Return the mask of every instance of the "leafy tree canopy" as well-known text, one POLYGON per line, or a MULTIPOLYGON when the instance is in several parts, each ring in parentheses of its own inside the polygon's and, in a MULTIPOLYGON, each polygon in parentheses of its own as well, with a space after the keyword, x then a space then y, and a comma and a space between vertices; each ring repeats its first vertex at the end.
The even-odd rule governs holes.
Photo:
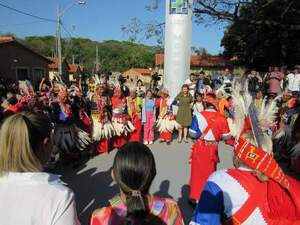
POLYGON ((252 4, 248 3, 239 8, 238 16, 232 22, 225 33, 222 42, 225 50, 224 54, 231 57, 237 57, 239 63, 252 67, 264 69, 269 66, 292 66, 300 63, 300 2, 292 0, 261 0, 253 1, 252 4))
MULTIPOLYGON (((98 46, 98 50, 100 67, 101 72, 111 72, 109 71, 123 72, 133 67, 139 67, 146 68, 153 67, 156 53, 161 53, 162 49, 159 47, 133 43, 132 42, 111 40, 99 42, 84 38, 74 38, 68 39, 62 38, 62 45, 63 57, 65 57, 70 64, 74 55, 74 62, 84 65, 88 73, 92 73, 95 67, 96 51, 96 46, 98 46)), ((20 42, 37 52, 45 56, 51 56, 55 55, 55 36, 30 36, 22 39, 18 39, 20 42)))

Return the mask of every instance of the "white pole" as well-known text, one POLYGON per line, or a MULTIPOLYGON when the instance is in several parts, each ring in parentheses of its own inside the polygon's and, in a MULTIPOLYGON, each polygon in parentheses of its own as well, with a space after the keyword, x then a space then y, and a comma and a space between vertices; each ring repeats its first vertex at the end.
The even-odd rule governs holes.
POLYGON ((99 65, 98 52, 98 45, 96 45, 96 73, 100 72, 99 71, 99 65))
POLYGON ((58 74, 60 79, 62 79, 62 58, 61 41, 61 21, 60 6, 58 1, 57 8, 57 45, 58 61, 58 74))
POLYGON ((164 86, 169 90, 171 97, 175 97, 179 92, 181 87, 189 76, 190 72, 191 49, 192 33, 192 10, 193 0, 166 0, 166 17, 165 40, 164 69, 164 86))

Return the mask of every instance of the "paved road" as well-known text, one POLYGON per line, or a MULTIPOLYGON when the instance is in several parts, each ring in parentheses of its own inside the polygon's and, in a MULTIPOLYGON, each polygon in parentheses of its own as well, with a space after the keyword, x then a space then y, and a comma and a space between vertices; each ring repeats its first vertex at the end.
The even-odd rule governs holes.
MULTIPOLYGON (((118 188, 113 182, 111 178, 111 168, 116 149, 108 155, 100 155, 86 162, 80 167, 76 169, 68 168, 64 168, 58 171, 57 172, 63 175, 62 177, 63 181, 67 183, 71 189, 75 192, 78 212, 80 220, 83 225, 89 224, 89 218, 92 212, 97 208, 105 206, 110 198, 118 192, 118 188)), ((193 211, 187 203, 187 199, 189 190, 188 186, 189 176, 189 167, 188 160, 191 144, 179 144, 175 141, 170 145, 163 144, 157 142, 150 147, 155 156, 157 167, 157 175, 151 188, 151 193, 154 193, 162 197, 172 197, 177 200, 185 218, 186 224, 190 219, 193 211)), ((220 144, 220 160, 219 169, 232 167, 231 158, 232 160, 232 154, 229 147, 222 144, 220 144)))

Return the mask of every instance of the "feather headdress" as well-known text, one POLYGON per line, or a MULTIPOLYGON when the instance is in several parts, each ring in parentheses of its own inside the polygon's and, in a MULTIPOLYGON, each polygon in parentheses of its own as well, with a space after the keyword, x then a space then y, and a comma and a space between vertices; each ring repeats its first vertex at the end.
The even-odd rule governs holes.
POLYGON ((24 81, 19 81, 19 90, 21 95, 26 96, 33 96, 35 94, 34 91, 34 90, 30 82, 31 81, 26 80, 24 81))
POLYGON ((129 78, 128 87, 131 92, 132 92, 136 91, 137 87, 136 82, 137 84, 136 80, 131 78, 130 80, 129 78))
POLYGON ((266 99, 264 100, 260 109, 255 109, 253 98, 248 92, 247 85, 243 87, 238 83, 234 83, 232 90, 232 98, 234 105, 234 112, 235 116, 231 124, 232 128, 230 129, 237 131, 234 135, 236 139, 235 152, 235 156, 244 164, 253 170, 257 172, 257 177, 263 181, 266 179, 272 179, 284 188, 289 189, 290 184, 284 173, 273 157, 271 136, 267 135, 266 131, 273 126, 276 118, 276 114, 278 110, 277 101, 280 96, 267 103, 266 99))
POLYGON ((262 144, 262 137, 264 132, 273 126, 276 118, 276 114, 278 111, 277 103, 278 97, 268 102, 265 98, 259 110, 254 107, 254 101, 252 96, 248 91, 247 84, 243 85, 237 82, 234 82, 231 95, 234 107, 234 119, 230 123, 230 127, 232 135, 237 139, 244 133, 248 131, 251 131, 256 143, 254 144, 260 148, 262 144))
POLYGON ((113 88, 120 87, 120 83, 117 76, 110 76, 107 83, 108 83, 109 86, 113 88))
POLYGON ((106 83, 106 79, 104 75, 100 75, 100 78, 99 75, 95 74, 94 77, 94 78, 96 85, 104 85, 106 83))

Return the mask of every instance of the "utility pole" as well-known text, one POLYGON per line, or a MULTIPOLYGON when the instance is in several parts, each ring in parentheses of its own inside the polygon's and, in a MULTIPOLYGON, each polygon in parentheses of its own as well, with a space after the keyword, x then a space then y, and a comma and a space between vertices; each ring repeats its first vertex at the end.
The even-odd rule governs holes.
POLYGON ((96 73, 100 72, 99 71, 99 66, 98 53, 98 47, 96 44, 96 73))
POLYGON ((77 4, 82 5, 86 4, 86 2, 82 0, 79 0, 73 1, 68 5, 61 11, 60 4, 60 0, 57 0, 57 21, 56 40, 56 48, 58 60, 58 75, 59 79, 62 79, 62 58, 61 39, 61 18, 64 13, 75 5, 77 4))
POLYGON ((75 58, 73 54, 72 57, 72 64, 75 64, 75 58))
POLYGON ((61 42, 61 20, 60 5, 58 0, 57 5, 57 36, 56 34, 57 42, 57 46, 58 62, 58 75, 61 80, 62 78, 62 59, 61 42))

